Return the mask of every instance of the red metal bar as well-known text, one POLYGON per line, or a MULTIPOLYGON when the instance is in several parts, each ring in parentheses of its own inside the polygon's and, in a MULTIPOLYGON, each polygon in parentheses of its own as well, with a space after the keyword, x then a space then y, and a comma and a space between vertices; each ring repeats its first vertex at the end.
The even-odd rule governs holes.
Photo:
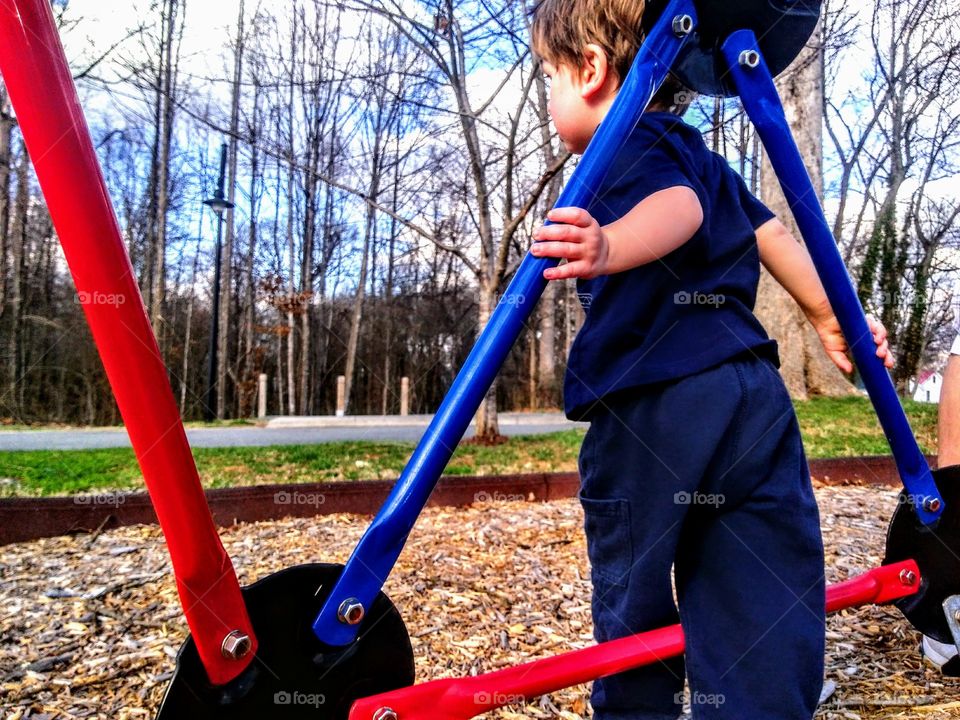
POLYGON ((843 582, 828 587, 826 597, 826 613, 867 604, 885 604, 897 599, 915 594, 920 588, 921 576, 916 561, 909 560, 879 567, 843 582))
POLYGON ((236 677, 253 658, 253 652, 240 660, 226 660, 221 649, 225 635, 237 629, 255 640, 235 573, 214 526, 162 361, 108 195, 53 18, 49 0, 0 0, 0 68, 18 121, 75 283, 78 295, 103 362, 160 522, 166 537, 184 611, 211 682, 220 685, 236 677))
MULTIPOLYGON (((497 708, 601 677, 649 664, 681 654, 685 648, 682 627, 678 624, 474 677, 442 679, 365 698, 354 702, 348 720, 373 720, 378 710, 388 707, 395 712, 399 720, 465 720, 497 708)), ((883 603, 916 593, 920 584, 919 569, 913 560, 877 568, 827 589, 827 612, 869 603, 883 603)))

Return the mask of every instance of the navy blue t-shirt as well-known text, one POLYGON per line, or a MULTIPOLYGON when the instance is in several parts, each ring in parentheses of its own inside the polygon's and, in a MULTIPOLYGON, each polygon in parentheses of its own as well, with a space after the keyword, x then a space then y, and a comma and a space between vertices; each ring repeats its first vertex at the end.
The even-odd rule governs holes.
POLYGON ((776 345, 753 314, 761 268, 755 230, 775 215, 750 193, 742 179, 721 156, 708 150, 700 132, 670 113, 645 112, 610 169, 589 211, 602 226, 621 218, 646 197, 673 186, 690 186, 702 203, 704 218, 701 228, 688 242, 659 260, 619 273, 576 282, 579 296, 587 317, 571 348, 564 384, 565 414, 572 419, 585 419, 603 396, 623 389, 678 379, 713 367, 747 351, 779 363, 776 345))

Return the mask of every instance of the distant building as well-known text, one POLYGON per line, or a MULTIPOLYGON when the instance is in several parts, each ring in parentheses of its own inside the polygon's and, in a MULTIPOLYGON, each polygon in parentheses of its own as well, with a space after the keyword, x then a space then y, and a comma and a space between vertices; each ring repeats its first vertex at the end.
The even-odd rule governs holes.
POLYGON ((929 370, 921 373, 918 378, 910 383, 910 389, 913 399, 918 402, 935 403, 939 403, 943 378, 939 372, 929 370))

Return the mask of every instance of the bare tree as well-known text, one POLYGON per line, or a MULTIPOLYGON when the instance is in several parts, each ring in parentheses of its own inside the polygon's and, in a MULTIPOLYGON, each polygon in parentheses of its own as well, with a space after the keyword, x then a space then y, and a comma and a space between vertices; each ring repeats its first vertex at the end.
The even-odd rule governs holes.
MULTIPOLYGON (((365 154, 369 169, 365 196, 376 203, 380 201, 382 179, 392 171, 390 164, 399 162, 398 157, 391 158, 388 152, 389 130, 395 130, 407 98, 405 69, 409 60, 406 44, 402 35, 394 31, 377 43, 372 42, 375 29, 371 22, 367 27, 367 60, 364 74, 376 80, 367 84, 359 100, 363 106, 361 140, 365 146, 365 154)), ((368 203, 365 216, 360 268, 352 310, 344 375, 346 383, 345 397, 348 411, 353 382, 371 249, 377 229, 377 214, 375 206, 368 203)))
MULTIPOLYGON (((437 6, 432 22, 412 15, 393 0, 359 1, 353 6, 379 14, 401 32, 438 73, 439 82, 453 97, 451 112, 459 129, 457 144, 463 148, 458 159, 464 165, 470 225, 478 240, 479 258, 463 247, 450 244, 420 226, 415 229, 442 250, 453 253, 476 278, 478 285, 478 330, 483 330, 496 304, 500 286, 515 266, 510 264, 514 238, 563 162, 559 160, 524 189, 522 202, 518 197, 516 168, 521 145, 539 136, 539 126, 529 122, 527 111, 535 76, 525 39, 521 39, 524 25, 524 6, 519 2, 504 0, 501 4, 476 6, 444 0, 437 6), (475 101, 471 93, 469 74, 478 54, 492 49, 508 68, 501 83, 482 101, 475 101), (512 83, 519 85, 519 102, 500 122, 494 121, 497 103, 503 104, 504 90, 512 83), (490 41, 491 34, 499 38, 497 45, 490 41), (488 138, 495 138, 496 149, 488 138)), ((479 408, 476 420, 476 436, 480 441, 499 438, 495 382, 479 408)))
POLYGON ((12 174, 11 157, 11 148, 13 137, 13 130, 15 125, 5 87, 0 80, 0 318, 6 306, 8 269, 8 240, 10 209, 10 182, 12 174))
MULTIPOLYGON (((256 265, 258 242, 260 206, 264 190, 263 185, 261 153, 259 143, 264 134, 263 89, 261 84, 265 75, 263 64, 259 55, 253 55, 248 63, 248 69, 252 91, 249 111, 246 118, 245 135, 248 141, 250 154, 248 195, 249 205, 248 238, 244 261, 243 286, 243 313, 242 332, 238 334, 238 365, 239 389, 237 401, 238 413, 242 415, 252 411, 254 394, 256 389, 260 370, 256 339, 256 265)), ((254 27, 258 26, 259 14, 254 17, 254 27)))
MULTIPOLYGON (((232 355, 231 330, 231 314, 234 298, 234 251, 236 231, 235 208, 226 210, 226 225, 222 248, 222 271, 224 280, 220 288, 218 335, 217 341, 219 362, 217 367, 216 414, 218 418, 224 418, 227 404, 228 378, 232 355)), ((244 0, 240 0, 238 10, 236 36, 234 40, 234 60, 232 77, 228 143, 228 166, 226 186, 226 199, 233 207, 236 202, 240 120, 240 106, 242 91, 244 51, 246 41, 244 0)))
MULTIPOLYGON (((781 373, 792 397, 805 399, 809 395, 835 395, 848 393, 853 389, 827 357, 816 334, 792 299, 769 274, 763 270, 759 287, 756 314, 772 337, 778 341, 781 360, 781 373)), ((796 140, 822 204, 823 200, 823 140, 822 136, 823 100, 823 50, 819 29, 805 50, 777 83, 796 140)), ((777 178, 768 160, 764 158, 760 174, 761 195, 764 202, 799 239, 800 235, 777 178)))
POLYGON ((858 52, 856 38, 861 29, 858 9, 851 9, 848 0, 830 0, 824 6, 824 75, 825 85, 823 115, 824 127, 832 147, 832 158, 837 164, 838 176, 831 189, 831 196, 838 203, 833 225, 834 238, 845 247, 844 258, 848 266, 859 247, 858 239, 866 211, 871 203, 870 193, 863 191, 872 184, 883 160, 870 153, 871 143, 887 101, 887 93, 878 72, 874 72, 868 83, 871 102, 865 107, 861 88, 854 90, 848 89, 840 96, 836 91, 840 79, 847 79, 849 75, 841 72, 849 53, 858 52), (851 220, 848 216, 851 201, 858 190, 862 199, 851 220))
POLYGON ((167 236, 167 220, 170 201, 170 171, 177 88, 177 67, 179 60, 179 47, 183 32, 183 25, 179 21, 182 14, 182 0, 163 0, 161 11, 160 34, 159 40, 160 60, 153 78, 155 92, 153 153, 151 167, 151 210, 149 223, 149 266, 147 270, 150 320, 163 348, 164 342, 162 315, 165 291, 167 236))
POLYGON ((19 384, 20 378, 21 335, 23 330, 21 323, 23 303, 24 251, 27 243, 28 215, 30 200, 29 173, 29 158, 25 147, 21 145, 16 173, 17 179, 8 242, 10 278, 7 300, 8 331, 7 354, 7 387, 4 397, 7 405, 14 409, 22 408, 22 403, 18 400, 22 397, 23 387, 19 384))
MULTIPOLYGON (((539 340, 536 354, 531 349, 531 356, 537 355, 537 376, 534 382, 536 388, 531 394, 532 407, 555 407, 559 399, 559 381, 557 367, 556 318, 558 310, 558 283, 549 282, 541 299, 539 313, 539 340)), ((554 167, 566 152, 561 148, 555 148, 555 134, 551 133, 546 86, 538 63, 533 72, 536 91, 535 106, 540 128, 544 167, 554 167)), ((559 198, 564 178, 560 172, 549 183, 544 199, 544 207, 548 210, 555 206, 559 198)), ((563 285, 575 287, 575 282, 567 281, 563 285)))

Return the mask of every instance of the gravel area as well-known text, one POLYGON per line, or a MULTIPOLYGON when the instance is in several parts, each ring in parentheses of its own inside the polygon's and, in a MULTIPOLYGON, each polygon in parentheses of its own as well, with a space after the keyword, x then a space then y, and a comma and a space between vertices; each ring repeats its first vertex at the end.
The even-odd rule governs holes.
MULTIPOLYGON (((91 536, 63 537, 0 547, 0 719, 94 718, 115 719, 152 718, 172 671, 174 655, 186 632, 162 538, 156 527, 135 526, 91 536)), ((580 507, 576 499, 534 504, 495 498, 465 509, 432 508, 425 511, 386 588, 411 631, 419 681, 484 672, 591 644, 590 587, 580 507)), ((894 608, 867 607, 830 616, 827 637, 827 686, 836 688, 818 712, 817 720, 917 718, 960 718, 960 680, 944 678, 923 663, 917 651, 918 635, 894 608)), ((243 584, 293 564, 316 561, 345 561, 369 520, 360 516, 336 515, 234 526, 222 532, 243 584)), ((830 583, 877 566, 882 555, 886 526, 897 496, 893 490, 858 487, 818 487, 830 583)), ((486 715, 490 718, 589 718, 588 686, 579 686, 486 715)))

